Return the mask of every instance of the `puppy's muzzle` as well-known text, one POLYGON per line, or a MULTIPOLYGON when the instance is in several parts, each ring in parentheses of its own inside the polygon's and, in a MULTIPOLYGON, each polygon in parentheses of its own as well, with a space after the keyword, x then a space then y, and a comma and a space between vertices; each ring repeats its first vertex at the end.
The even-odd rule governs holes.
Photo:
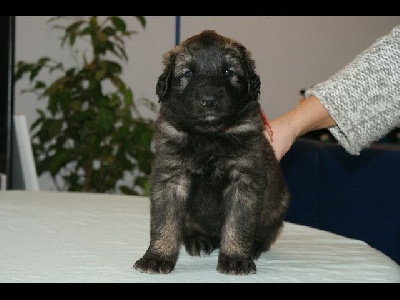
POLYGON ((215 95, 202 95, 200 99, 200 101, 203 106, 212 107, 217 103, 217 96, 215 95))

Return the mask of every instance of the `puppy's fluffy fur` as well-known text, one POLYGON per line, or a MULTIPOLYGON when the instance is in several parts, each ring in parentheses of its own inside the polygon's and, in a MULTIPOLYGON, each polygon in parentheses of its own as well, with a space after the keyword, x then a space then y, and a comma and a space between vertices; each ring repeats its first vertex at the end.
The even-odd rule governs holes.
POLYGON ((188 254, 198 256, 210 254, 214 249, 219 248, 217 271, 226 274, 247 274, 256 272, 255 260, 274 243, 283 224, 289 201, 289 194, 279 164, 269 143, 264 134, 264 126, 259 103, 260 79, 255 70, 255 64, 249 51, 240 43, 209 29, 189 38, 164 55, 164 71, 159 77, 156 89, 161 105, 157 120, 155 137, 156 155, 152 169, 151 194, 151 217, 150 244, 144 256, 135 263, 134 267, 142 272, 153 273, 169 273, 174 269, 182 242, 188 254))

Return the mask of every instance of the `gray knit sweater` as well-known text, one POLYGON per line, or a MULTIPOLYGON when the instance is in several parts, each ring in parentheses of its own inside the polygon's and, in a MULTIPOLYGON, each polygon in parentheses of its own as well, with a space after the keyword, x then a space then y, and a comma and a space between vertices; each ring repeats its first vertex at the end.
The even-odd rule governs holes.
POLYGON ((306 96, 315 95, 327 109, 338 125, 329 130, 348 153, 358 155, 361 150, 380 138, 396 127, 400 126, 400 25, 395 27, 389 34, 382 37, 361 53, 350 63, 327 80, 316 85, 306 91, 306 96))

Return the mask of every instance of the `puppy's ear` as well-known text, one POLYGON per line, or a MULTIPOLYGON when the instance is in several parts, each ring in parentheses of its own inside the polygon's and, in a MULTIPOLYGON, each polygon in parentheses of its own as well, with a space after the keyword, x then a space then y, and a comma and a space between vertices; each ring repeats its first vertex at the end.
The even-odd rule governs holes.
POLYGON ((253 100, 258 100, 260 92, 260 89, 261 83, 259 75, 256 73, 255 68, 255 63, 253 59, 251 57, 251 53, 247 50, 244 47, 242 50, 242 54, 244 58, 245 64, 245 69, 246 77, 248 85, 248 91, 253 100))
POLYGON ((252 99, 257 101, 259 97, 261 83, 259 75, 257 75, 253 68, 248 74, 248 89, 250 96, 251 94, 252 99))
POLYGON ((172 78, 175 62, 175 55, 171 54, 172 53, 167 53, 164 57, 164 63, 165 67, 163 73, 159 76, 156 87, 156 93, 159 99, 159 102, 163 102, 169 90, 170 86, 171 76, 172 78))

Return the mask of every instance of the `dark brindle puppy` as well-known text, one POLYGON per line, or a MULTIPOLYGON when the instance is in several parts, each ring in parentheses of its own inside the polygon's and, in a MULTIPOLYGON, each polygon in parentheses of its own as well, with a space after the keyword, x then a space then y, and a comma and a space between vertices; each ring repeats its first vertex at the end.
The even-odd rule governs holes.
POLYGON ((247 274, 257 272, 254 260, 258 259, 262 252, 267 251, 276 239, 282 226, 289 200, 289 194, 279 165, 272 149, 264 134, 264 125, 259 103, 260 80, 249 52, 243 45, 231 39, 219 35, 214 31, 205 31, 188 39, 164 55, 165 70, 159 77, 156 89, 161 105, 155 134, 156 155, 152 170, 150 244, 144 256, 135 263, 134 267, 142 272, 153 273, 169 273, 174 269, 182 242, 188 254, 198 256, 211 253, 214 249, 219 248, 219 253, 217 269, 220 273, 233 274, 247 274))

